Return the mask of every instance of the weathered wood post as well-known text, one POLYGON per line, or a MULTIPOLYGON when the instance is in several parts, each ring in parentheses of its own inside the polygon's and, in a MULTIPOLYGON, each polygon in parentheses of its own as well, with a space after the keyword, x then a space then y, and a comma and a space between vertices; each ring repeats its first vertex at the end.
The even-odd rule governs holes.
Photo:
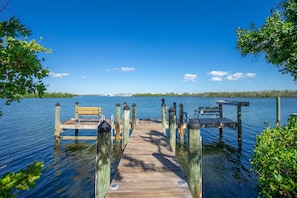
POLYGON ((202 181, 201 177, 202 173, 201 165, 202 153, 202 145, 200 133, 200 125, 196 120, 192 119, 190 121, 187 126, 188 130, 188 175, 188 183, 193 197, 202 197, 202 190, 201 185, 202 187, 202 181))
MULTIPOLYGON (((223 111, 222 104, 219 104, 219 117, 220 119, 223 118, 223 111)), ((220 133, 220 137, 222 137, 223 131, 223 127, 220 127, 219 129, 220 133)))
POLYGON ((180 138, 180 142, 183 142, 184 138, 184 129, 183 114, 183 105, 181 102, 179 105, 179 130, 180 138))
POLYGON ((127 105, 124 106, 123 121, 123 147, 124 149, 127 144, 129 139, 130 123, 130 107, 127 105))
POLYGON ((136 105, 134 102, 132 105, 132 127, 131 127, 132 129, 133 131, 136 125, 136 105))
POLYGON ((175 116, 177 111, 176 106, 176 102, 174 102, 173 105, 173 107, 175 111, 175 116))
POLYGON ((95 190, 96 198, 104 198, 106 195, 108 191, 110 184, 110 158, 111 138, 110 134, 111 130, 111 126, 105 121, 103 121, 98 127, 97 145, 96 166, 95 190))
MULTIPOLYGON (((79 118, 78 113, 79 102, 77 101, 75 104, 75 119, 78 121, 79 118)), ((75 129, 75 136, 79 135, 78 134, 78 129, 75 129)), ((77 125, 79 124, 78 122, 77 125)))
POLYGON ((237 115, 238 131, 238 141, 241 142, 242 140, 242 117, 241 104, 238 104, 237 107, 237 115))
POLYGON ((166 99, 162 98, 162 101, 161 108, 162 106, 161 115, 162 124, 163 128, 166 128, 166 107, 165 100, 166 99))
POLYGON ((79 102, 76 102, 75 105, 75 119, 78 119, 78 110, 77 110, 79 106, 79 102))
POLYGON ((120 104, 118 104, 120 103, 116 104, 116 120, 115 124, 116 134, 115 138, 117 142, 118 141, 121 139, 120 132, 120 124, 121 120, 120 113, 120 104))
POLYGON ((55 108, 55 139, 58 140, 59 140, 60 132, 60 104, 58 103, 56 103, 55 108))
POLYGON ((280 124, 280 118, 281 120, 280 113, 280 107, 281 109, 280 104, 280 97, 277 97, 276 100, 276 114, 277 116, 276 121, 276 125, 279 126, 280 124))
POLYGON ((176 139, 176 127, 175 129, 176 121, 175 110, 173 107, 169 109, 169 131, 168 136, 169 142, 171 146, 174 153, 175 153, 176 139))

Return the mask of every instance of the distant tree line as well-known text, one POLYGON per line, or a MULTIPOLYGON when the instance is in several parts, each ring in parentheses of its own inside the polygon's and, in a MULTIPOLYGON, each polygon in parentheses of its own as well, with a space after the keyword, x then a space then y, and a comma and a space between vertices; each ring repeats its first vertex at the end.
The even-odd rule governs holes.
MULTIPOLYGON (((43 96, 43 98, 71 98, 77 96, 77 95, 69 93, 54 92, 50 93, 46 92, 43 96)), ((26 94, 24 95, 19 96, 22 98, 40 98, 38 94, 26 94)))
POLYGON ((268 91, 256 91, 236 92, 214 92, 194 93, 172 93, 174 92, 161 94, 145 93, 140 93, 132 95, 137 97, 144 96, 188 96, 201 97, 216 98, 220 97, 229 98, 227 97, 234 98, 269 98, 278 97, 293 98, 297 97, 297 91, 287 90, 280 90, 282 91, 276 90, 272 90, 268 91))

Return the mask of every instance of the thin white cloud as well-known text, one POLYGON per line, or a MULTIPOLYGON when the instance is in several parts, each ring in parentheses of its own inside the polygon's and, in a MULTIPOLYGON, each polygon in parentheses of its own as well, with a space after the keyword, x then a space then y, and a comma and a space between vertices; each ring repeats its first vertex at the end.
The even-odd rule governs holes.
POLYGON ((126 72, 136 71, 135 70, 135 68, 133 67, 121 67, 121 71, 126 72))
POLYGON ((255 78, 256 74, 254 73, 245 73, 245 74, 240 72, 236 72, 238 73, 230 74, 228 75, 226 79, 229 80, 237 80, 242 79, 255 78))
POLYGON ((224 71, 212 71, 208 73, 208 74, 212 76, 210 80, 218 82, 226 80, 233 81, 241 79, 255 78, 256 74, 254 73, 243 73, 241 72, 231 73, 224 71))
POLYGON ((82 79, 86 79, 86 76, 82 75, 81 77, 82 79))
POLYGON ((187 81, 195 82, 196 78, 197 78, 197 74, 191 74, 188 73, 184 74, 184 82, 189 82, 187 81))
POLYGON ((129 72, 137 70, 133 67, 122 67, 120 68, 113 68, 110 69, 108 68, 103 71, 109 72, 118 71, 125 72, 129 72))
POLYGON ((67 73, 58 73, 50 72, 49 75, 54 78, 63 78, 67 76, 69 76, 69 74, 67 73))
POLYGON ((209 75, 216 77, 220 77, 224 76, 228 74, 228 72, 224 71, 211 71, 210 73, 209 71, 209 75))
POLYGON ((118 71, 120 69, 118 68, 112 68, 110 69, 108 68, 103 71, 109 72, 118 71))
POLYGON ((256 74, 254 73, 247 73, 244 75, 248 78, 255 78, 256 76, 256 74))
POLYGON ((228 80, 238 80, 242 78, 244 78, 244 74, 240 72, 236 72, 238 73, 230 74, 225 78, 228 80))
POLYGON ((211 81, 215 81, 218 82, 223 81, 223 78, 218 76, 213 76, 212 78, 211 76, 211 81))

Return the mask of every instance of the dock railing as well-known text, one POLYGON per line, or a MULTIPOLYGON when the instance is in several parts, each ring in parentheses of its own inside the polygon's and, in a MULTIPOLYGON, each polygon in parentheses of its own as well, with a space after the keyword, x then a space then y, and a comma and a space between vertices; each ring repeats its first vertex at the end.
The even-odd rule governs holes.
POLYGON ((217 105, 218 103, 220 110, 221 108, 220 118, 224 117, 223 116, 223 112, 222 107, 224 105, 229 105, 236 106, 237 108, 237 121, 238 137, 238 141, 241 141, 242 139, 242 112, 241 107, 244 106, 249 106, 249 102, 234 101, 226 100, 217 100, 217 105))

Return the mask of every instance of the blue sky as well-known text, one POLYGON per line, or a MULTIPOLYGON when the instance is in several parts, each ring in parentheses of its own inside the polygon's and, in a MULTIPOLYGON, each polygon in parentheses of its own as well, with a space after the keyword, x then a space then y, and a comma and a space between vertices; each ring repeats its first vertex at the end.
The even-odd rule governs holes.
POLYGON ((235 31, 237 27, 248 28, 252 21, 258 27, 262 25, 270 14, 270 9, 276 6, 274 0, 251 0, 247 1, 237 0, 222 1, 174 0, 90 0, 83 1, 65 0, 10 0, 8 7, 0 14, 1 20, 7 19, 13 15, 20 19, 33 32, 32 39, 38 39, 41 35, 44 39, 41 44, 53 50, 52 54, 43 54, 47 61, 42 65, 50 70, 50 76, 44 80, 48 87, 48 92, 66 92, 80 94, 99 94, 138 93, 149 92, 154 93, 183 92, 196 93, 218 91, 227 91, 296 90, 296 86, 291 76, 280 74, 275 66, 267 64, 263 56, 257 57, 250 56, 243 58, 236 49, 236 35, 235 31))

